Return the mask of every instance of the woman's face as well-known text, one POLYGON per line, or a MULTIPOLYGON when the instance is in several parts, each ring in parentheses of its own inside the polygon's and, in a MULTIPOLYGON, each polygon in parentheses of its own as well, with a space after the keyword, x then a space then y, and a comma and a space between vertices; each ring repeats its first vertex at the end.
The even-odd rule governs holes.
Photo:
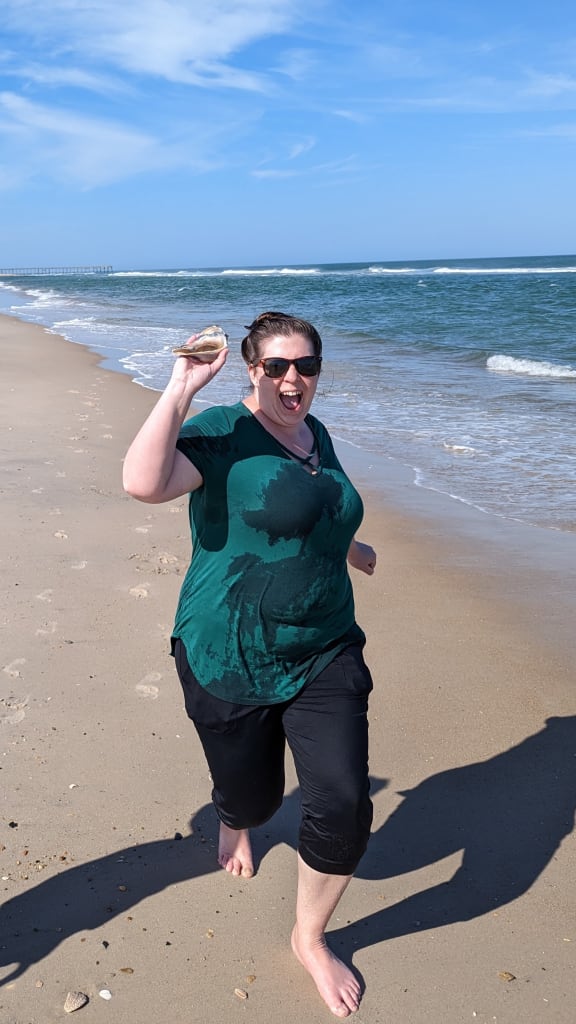
MULTIPOLYGON (((249 366, 248 371, 254 390, 254 394, 259 410, 278 425, 288 426, 301 422, 308 413, 317 388, 318 376, 308 377, 300 375, 292 363, 281 378, 267 378, 261 365, 249 366)), ((299 333, 289 336, 275 335, 261 344, 260 358, 280 357, 291 360, 304 356, 315 355, 312 341, 299 333)))

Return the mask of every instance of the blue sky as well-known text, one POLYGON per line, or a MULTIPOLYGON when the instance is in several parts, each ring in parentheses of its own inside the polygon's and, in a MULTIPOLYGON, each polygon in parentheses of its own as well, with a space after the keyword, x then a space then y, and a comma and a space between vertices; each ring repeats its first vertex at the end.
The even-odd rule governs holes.
POLYGON ((3 0, 0 33, 0 266, 111 263, 116 269, 227 266, 574 253, 576 247, 576 8, 572 0, 546 4, 525 0, 484 0, 474 3, 414 0, 148 0, 3 0))

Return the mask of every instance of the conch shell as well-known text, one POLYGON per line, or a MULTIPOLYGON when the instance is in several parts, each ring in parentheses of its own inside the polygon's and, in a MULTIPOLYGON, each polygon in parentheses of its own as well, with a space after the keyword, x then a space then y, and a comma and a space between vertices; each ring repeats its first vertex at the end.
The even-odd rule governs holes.
POLYGON ((227 335, 219 326, 213 325, 203 329, 193 341, 189 342, 182 346, 173 349, 174 355, 192 357, 204 363, 210 363, 214 361, 220 352, 227 348, 227 335))

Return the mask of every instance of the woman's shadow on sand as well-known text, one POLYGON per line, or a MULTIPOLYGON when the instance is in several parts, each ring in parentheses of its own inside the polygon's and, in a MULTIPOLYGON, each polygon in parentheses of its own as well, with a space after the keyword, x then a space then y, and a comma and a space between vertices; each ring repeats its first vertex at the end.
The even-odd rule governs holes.
MULTIPOLYGON (((519 897, 527 891, 549 862, 563 838, 573 830, 576 804, 576 716, 549 718, 541 731, 493 758, 430 776, 414 789, 402 793, 403 801, 374 836, 356 875, 366 879, 384 879, 417 870, 463 850, 463 861, 453 877, 329 934, 331 943, 349 959, 355 950, 388 939, 481 916, 519 897)), ((61 872, 4 903, 0 923, 0 969, 11 968, 0 983, 11 982, 75 932, 98 928, 118 914, 127 914, 133 905, 169 887, 216 871, 216 824, 211 805, 206 805, 191 819, 191 834, 132 846, 61 872)), ((294 847, 299 817, 298 790, 288 795, 276 817, 254 834, 256 859, 262 859, 272 847, 283 841, 294 847)), ((386 786, 386 781, 374 779, 373 793, 386 786)))

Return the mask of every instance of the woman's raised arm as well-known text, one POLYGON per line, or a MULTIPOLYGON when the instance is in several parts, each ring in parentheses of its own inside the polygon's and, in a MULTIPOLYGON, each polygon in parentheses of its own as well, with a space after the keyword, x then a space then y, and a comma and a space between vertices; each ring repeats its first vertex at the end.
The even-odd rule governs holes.
POLYGON ((191 401, 197 392, 208 383, 223 366, 227 356, 227 350, 223 350, 211 364, 197 362, 193 358, 181 356, 176 359, 171 378, 165 390, 130 446, 124 460, 123 475, 123 485, 126 492, 140 501, 151 503, 163 503, 195 490, 203 484, 202 476, 196 468, 176 447, 179 432, 188 412, 191 401))

